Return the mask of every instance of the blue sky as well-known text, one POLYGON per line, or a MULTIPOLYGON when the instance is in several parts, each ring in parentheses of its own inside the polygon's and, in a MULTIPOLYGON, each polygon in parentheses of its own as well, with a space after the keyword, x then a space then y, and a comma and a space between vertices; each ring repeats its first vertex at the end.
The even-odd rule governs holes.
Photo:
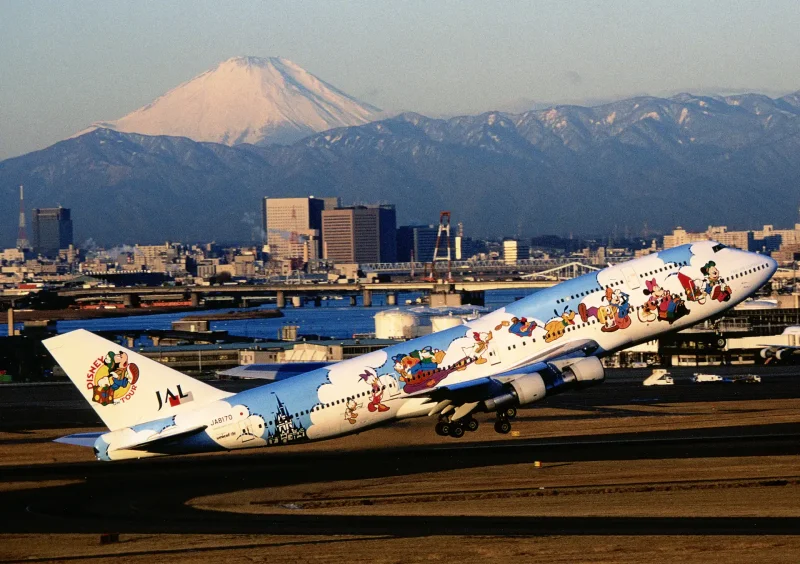
POLYGON ((639 0, 494 2, 454 1, 290 1, 69 1, 4 0, 0 12, 0 159, 42 148, 71 135, 95 121, 115 119, 147 103, 168 90, 233 55, 284 56, 350 94, 388 110, 412 110, 431 115, 474 113, 496 109, 520 109, 533 103, 606 100, 642 93, 662 94, 679 91, 758 91, 777 96, 800 89, 800 4, 797 0, 745 1, 643 1, 639 0))

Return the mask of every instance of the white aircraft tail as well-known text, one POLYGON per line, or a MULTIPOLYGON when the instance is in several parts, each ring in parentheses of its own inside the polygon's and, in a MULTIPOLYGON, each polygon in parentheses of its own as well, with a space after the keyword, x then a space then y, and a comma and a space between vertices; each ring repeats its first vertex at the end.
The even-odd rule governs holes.
POLYGON ((85 330, 77 330, 42 341, 45 346, 111 431, 189 411, 199 406, 231 395, 85 330))

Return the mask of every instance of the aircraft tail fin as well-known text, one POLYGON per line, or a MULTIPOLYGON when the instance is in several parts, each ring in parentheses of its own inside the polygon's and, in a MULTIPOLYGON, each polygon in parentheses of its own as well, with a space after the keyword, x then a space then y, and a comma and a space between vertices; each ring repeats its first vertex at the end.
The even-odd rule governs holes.
POLYGON ((42 341, 45 346, 109 429, 114 430, 161 418, 165 418, 231 395, 94 334, 81 329, 42 341))

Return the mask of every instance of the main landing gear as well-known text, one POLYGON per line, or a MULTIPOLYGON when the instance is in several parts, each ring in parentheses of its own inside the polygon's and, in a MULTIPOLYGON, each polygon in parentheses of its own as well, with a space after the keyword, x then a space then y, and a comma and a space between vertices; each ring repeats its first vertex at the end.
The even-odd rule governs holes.
POLYGON ((473 432, 477 431, 479 424, 477 420, 472 417, 470 417, 457 421, 452 421, 448 418, 441 418, 435 427, 435 432, 441 436, 449 436, 455 438, 462 438, 466 431, 473 432))
POLYGON ((494 429, 497 433, 504 434, 508 434, 511 430, 511 422, 517 415, 517 409, 514 407, 509 407, 497 412, 497 419, 494 425, 494 429))

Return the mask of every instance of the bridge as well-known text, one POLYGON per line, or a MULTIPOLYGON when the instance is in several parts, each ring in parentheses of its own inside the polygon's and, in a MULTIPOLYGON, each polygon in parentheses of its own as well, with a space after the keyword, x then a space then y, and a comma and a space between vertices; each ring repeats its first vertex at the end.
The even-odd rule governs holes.
MULTIPOLYGON (((608 264, 598 265, 592 265, 586 261, 578 260, 574 257, 558 258, 522 259, 514 263, 508 263, 502 260, 456 261, 451 261, 451 271, 455 274, 462 274, 472 272, 537 272, 569 265, 578 264, 589 267, 594 266, 604 267, 608 264)), ((421 262, 390 262, 388 263, 366 263, 361 265, 363 270, 381 273, 408 274, 413 270, 418 273, 423 273, 430 264, 421 262)), ((612 264, 630 259, 632 257, 607 257, 607 263, 612 264)))
MULTIPOLYGON (((284 283, 247 285, 243 284, 215 286, 192 286, 97 288, 74 288, 58 290, 59 296, 81 301, 97 301, 106 300, 120 302, 127 307, 137 307, 144 299, 185 300, 198 307, 202 299, 213 299, 225 296, 231 297, 237 305, 253 300, 275 299, 278 307, 285 307, 287 298, 299 298, 292 300, 295 306, 301 305, 303 299, 311 298, 317 300, 329 295, 349 296, 351 305, 356 305, 356 296, 361 295, 364 306, 372 306, 372 296, 377 293, 387 295, 386 304, 395 305, 398 292, 419 292, 435 295, 459 295, 482 300, 483 292, 490 290, 546 288, 556 284, 553 280, 483 280, 444 283, 412 280, 400 282, 335 284, 331 283, 307 284, 288 284, 284 283)), ((446 305, 459 305, 448 301, 446 305)))
POLYGON ((528 280, 542 280, 559 281, 571 279, 589 273, 598 271, 601 269, 581 262, 575 261, 544 270, 535 272, 531 274, 523 275, 521 278, 528 280))

